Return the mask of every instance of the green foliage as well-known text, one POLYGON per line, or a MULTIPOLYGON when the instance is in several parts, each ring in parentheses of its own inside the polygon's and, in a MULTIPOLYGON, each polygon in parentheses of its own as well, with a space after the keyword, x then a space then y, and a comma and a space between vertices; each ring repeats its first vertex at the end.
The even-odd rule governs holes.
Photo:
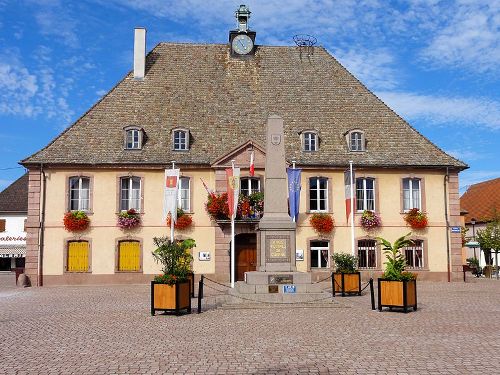
POLYGON ((479 259, 474 257, 470 257, 472 258, 467 258, 466 261, 469 266, 469 267, 478 269, 479 267, 479 259))
POLYGON ((350 254, 342 253, 335 253, 332 255, 332 259, 334 262, 335 268, 335 272, 346 273, 352 273, 356 272, 357 266, 358 258, 350 254))
POLYGON ((401 251, 402 248, 413 244, 413 241, 408 238, 412 233, 409 233, 399 238, 392 244, 388 241, 380 237, 377 237, 383 247, 383 250, 387 260, 385 263, 386 267, 385 271, 382 277, 385 279, 395 281, 411 280, 416 278, 416 275, 410 272, 405 272, 406 264, 406 260, 401 251))
POLYGON ((494 220, 487 224, 486 228, 477 231, 476 239, 479 243, 482 250, 486 250, 490 251, 492 250, 496 251, 500 251, 500 217, 496 216, 494 220))
POLYGON ((169 284, 173 284, 176 280, 181 281, 186 280, 191 269, 192 254, 188 251, 196 246, 195 240, 191 239, 180 241, 174 240, 172 243, 168 237, 156 237, 152 240, 158 248, 152 252, 156 262, 161 263, 163 267, 162 271, 165 275, 155 278, 155 281, 169 284))

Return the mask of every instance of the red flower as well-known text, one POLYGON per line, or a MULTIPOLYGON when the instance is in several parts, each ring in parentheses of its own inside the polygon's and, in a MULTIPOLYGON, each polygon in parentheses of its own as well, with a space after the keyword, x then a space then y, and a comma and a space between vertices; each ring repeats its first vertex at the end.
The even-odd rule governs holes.
MULTIPOLYGON (((182 230, 189 228, 192 224, 193 221, 191 216, 186 214, 181 210, 179 209, 177 213, 177 220, 175 224, 174 225, 175 229, 182 230)), ((170 213, 167 218, 167 227, 170 227, 171 223, 171 218, 170 213)))
POLYGON ((417 208, 413 208, 405 215, 404 219, 409 226, 414 229, 423 229, 427 227, 428 226, 428 222, 427 215, 423 212, 421 211, 417 208))
POLYGON ((334 227, 334 223, 333 219, 330 215, 322 213, 315 213, 310 217, 309 221, 312 227, 319 233, 331 233, 334 227))
POLYGON ((90 223, 90 220, 84 211, 68 211, 64 216, 63 222, 66 230, 74 232, 79 231, 83 231, 87 229, 90 223))

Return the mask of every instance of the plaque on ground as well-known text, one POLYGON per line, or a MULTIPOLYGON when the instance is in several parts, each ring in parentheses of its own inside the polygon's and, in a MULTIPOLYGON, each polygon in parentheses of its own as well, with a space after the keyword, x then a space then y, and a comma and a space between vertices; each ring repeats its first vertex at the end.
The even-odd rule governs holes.
POLYGON ((278 275, 269 275, 268 278, 268 284, 293 284, 293 276, 291 275, 282 275, 276 274, 278 275))

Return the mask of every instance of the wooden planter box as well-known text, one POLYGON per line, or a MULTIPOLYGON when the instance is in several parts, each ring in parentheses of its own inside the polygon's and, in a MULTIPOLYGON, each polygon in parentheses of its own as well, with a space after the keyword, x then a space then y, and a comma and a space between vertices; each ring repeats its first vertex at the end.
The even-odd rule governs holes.
POLYGON ((195 283, 194 274, 193 272, 189 272, 188 275, 189 281, 190 279, 191 285, 190 292, 191 298, 194 298, 195 283))
POLYGON ((334 291, 334 295, 338 293, 344 297, 346 294, 350 294, 361 295, 361 276, 359 271, 354 273, 334 273, 334 283, 335 287, 334 291))
POLYGON ((189 313, 191 313, 191 282, 188 280, 171 285, 158 283, 151 281, 151 315, 154 316, 156 311, 162 311, 175 312, 178 316, 181 310, 185 310, 189 313))
POLYGON ((416 280, 404 281, 392 281, 379 278, 378 281, 378 308, 380 312, 384 306, 389 308, 398 307, 402 308, 406 314, 411 306, 415 312, 417 309, 417 293, 416 280))

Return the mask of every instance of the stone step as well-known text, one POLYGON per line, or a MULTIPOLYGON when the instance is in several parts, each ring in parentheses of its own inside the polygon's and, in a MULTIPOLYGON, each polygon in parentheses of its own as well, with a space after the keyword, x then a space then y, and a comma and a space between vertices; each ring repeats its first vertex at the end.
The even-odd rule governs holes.
POLYGON ((217 308, 224 310, 257 309, 282 309, 313 308, 317 309, 318 308, 349 308, 351 307, 340 302, 329 301, 331 302, 315 302, 305 303, 303 302, 291 303, 230 303, 224 304, 217 308))
MULTIPOLYGON (((269 285, 265 284, 266 285, 254 284, 250 284, 243 282, 236 282, 235 285, 235 289, 238 293, 245 294, 269 294, 269 285)), ((311 293, 321 293, 328 288, 328 285, 318 284, 292 284, 296 286, 296 294, 311 293)), ((283 287, 284 283, 279 285, 277 285, 278 289, 278 294, 283 293, 283 287)))
POLYGON ((322 292, 316 293, 273 293, 259 294, 239 293, 238 290, 229 290, 227 302, 237 304, 258 302, 261 303, 310 303, 322 301, 325 302, 333 299, 331 293, 322 292))

